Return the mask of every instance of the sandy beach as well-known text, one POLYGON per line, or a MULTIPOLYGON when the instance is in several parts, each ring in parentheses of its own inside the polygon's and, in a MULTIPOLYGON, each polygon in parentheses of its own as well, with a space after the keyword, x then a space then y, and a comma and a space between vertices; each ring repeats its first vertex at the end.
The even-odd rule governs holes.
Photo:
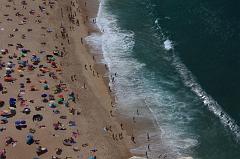
POLYGON ((46 0, 27 0, 23 1, 15 0, 2 0, 1 5, 0 23, 1 41, 0 46, 1 50, 0 69, 1 108, 0 141, 1 158, 13 159, 52 158, 72 158, 91 159, 95 158, 110 159, 125 159, 131 157, 129 147, 133 144, 131 137, 127 136, 123 125, 120 124, 114 116, 113 98, 106 82, 105 73, 108 69, 103 66, 96 65, 96 58, 91 55, 84 39, 95 30, 88 26, 94 25, 98 7, 98 2, 95 0, 82 1, 46 0))

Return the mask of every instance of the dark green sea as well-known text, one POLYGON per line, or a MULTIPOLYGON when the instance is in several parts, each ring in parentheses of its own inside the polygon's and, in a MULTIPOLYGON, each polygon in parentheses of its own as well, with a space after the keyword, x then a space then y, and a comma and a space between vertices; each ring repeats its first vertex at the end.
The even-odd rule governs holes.
MULTIPOLYGON (((141 113, 147 117, 153 117, 157 124, 156 128, 161 130, 161 145, 156 140, 154 151, 156 152, 164 147, 167 151, 169 158, 190 157, 204 159, 240 159, 239 127, 240 121, 240 107, 239 103, 240 97, 240 19, 240 1, 234 0, 102 0, 97 20, 99 28, 104 31, 103 36, 92 35, 89 39, 95 44, 100 46, 103 51, 105 62, 109 65, 111 73, 118 73, 115 83, 113 83, 119 104, 129 116, 133 115, 135 110, 149 109, 151 113, 141 113)), ((157 158, 156 154, 151 158, 157 158)))

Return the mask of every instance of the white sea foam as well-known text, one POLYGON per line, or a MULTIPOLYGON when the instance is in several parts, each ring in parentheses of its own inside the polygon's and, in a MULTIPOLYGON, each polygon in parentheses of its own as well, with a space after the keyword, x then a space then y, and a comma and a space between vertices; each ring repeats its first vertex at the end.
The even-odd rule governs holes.
POLYGON ((169 51, 170 50, 173 48, 173 43, 168 39, 164 41, 164 48, 169 51))
MULTIPOLYGON (((143 71, 145 64, 141 63, 132 57, 131 54, 133 48, 135 44, 134 37, 134 32, 127 30, 122 30, 118 25, 117 17, 107 11, 106 5, 104 3, 107 1, 101 1, 97 19, 97 24, 100 30, 102 30, 103 35, 97 34, 93 34, 85 39, 96 49, 101 49, 103 52, 104 59, 109 67, 111 73, 119 73, 114 84, 114 85, 119 104, 122 108, 128 110, 124 113, 131 115, 136 109, 134 108, 148 107, 153 114, 142 112, 144 116, 152 118, 153 116, 162 132, 161 134, 164 144, 169 147, 170 153, 174 153, 178 156, 182 156, 181 151, 184 149, 193 147, 197 144, 197 140, 186 133, 185 124, 192 120, 191 115, 183 114, 176 110, 182 109, 186 109, 186 104, 178 101, 173 93, 165 90, 161 86, 155 87, 153 74, 152 80, 146 79, 144 74, 151 74, 151 72, 143 71), (185 120, 178 120, 183 118, 185 120)), ((173 45, 171 41, 165 38, 165 49, 169 50, 173 49, 173 45)), ((170 87, 173 87, 173 82, 170 82, 163 77, 161 82, 170 87)), ((164 145, 158 145, 156 142, 154 145, 156 149, 162 149, 164 145)))
MULTIPOLYGON (((161 130, 161 136, 165 145, 179 157, 187 156, 181 153, 186 149, 190 149, 198 144, 198 137, 194 134, 190 134, 188 124, 193 120, 195 115, 200 109, 191 107, 192 103, 188 103, 183 101, 170 91, 164 88, 168 87, 172 88, 176 82, 173 76, 174 81, 170 82, 162 77, 161 83, 164 83, 165 87, 161 86, 156 87, 154 84, 154 74, 151 80, 144 78, 143 71, 144 70, 144 74, 152 74, 144 69, 145 65, 145 64, 139 62, 130 55, 135 44, 134 39, 134 32, 127 30, 122 30, 118 25, 117 17, 110 13, 105 6, 105 1, 101 1, 100 7, 97 19, 98 28, 103 31, 103 35, 94 34, 88 37, 87 41, 91 42, 96 48, 102 48, 104 58, 110 69, 111 74, 112 73, 118 72, 118 76, 114 85, 116 89, 116 94, 118 98, 117 102, 127 110, 125 113, 132 115, 134 110, 131 106, 138 107, 136 108, 147 106, 153 114, 158 126, 161 130)), ((231 118, 224 112, 219 104, 210 96, 204 91, 194 78, 192 74, 175 54, 174 52, 174 43, 162 33, 158 18, 155 21, 156 29, 162 42, 161 46, 165 49, 167 53, 173 53, 173 57, 168 57, 172 55, 172 54, 168 54, 167 59, 173 59, 172 65, 174 66, 179 73, 184 84, 192 90, 214 114, 218 116, 223 124, 227 126, 238 136, 239 128, 231 118)), ((143 146, 141 148, 134 151, 143 151, 143 146)), ((143 115, 152 117, 152 114, 143 114, 143 115)), ((163 147, 156 145, 158 149, 163 147)), ((188 95, 184 92, 186 99, 188 95)))
POLYGON ((188 87, 203 101, 204 105, 206 105, 210 111, 216 115, 224 125, 228 127, 235 135, 237 140, 239 140, 240 134, 239 135, 240 130, 239 126, 236 123, 222 108, 213 98, 204 91, 198 82, 197 82, 192 74, 181 61, 180 58, 173 54, 173 65, 175 66, 179 73, 185 85, 188 87))
POLYGON ((203 102, 208 108, 214 114, 219 118, 221 122, 231 130, 235 135, 237 140, 239 140, 240 138, 240 128, 236 123, 222 108, 211 96, 207 94, 197 82, 192 74, 183 63, 179 57, 174 53, 174 49, 173 42, 163 34, 162 29, 159 23, 159 19, 156 19, 155 22, 156 28, 160 33, 159 39, 166 39, 163 43, 165 50, 169 51, 173 50, 173 63, 172 63, 176 68, 180 75, 185 85, 191 89, 203 102))

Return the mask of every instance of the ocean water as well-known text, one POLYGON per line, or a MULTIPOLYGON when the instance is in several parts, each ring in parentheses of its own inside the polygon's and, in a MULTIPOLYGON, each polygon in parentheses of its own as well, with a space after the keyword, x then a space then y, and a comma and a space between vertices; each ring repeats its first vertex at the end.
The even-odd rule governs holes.
POLYGON ((240 99, 240 71, 240 44, 240 1, 234 0, 187 0, 183 1, 175 0, 102 0, 97 19, 98 27, 103 31, 102 35, 96 34, 90 35, 87 39, 90 43, 103 51, 104 60, 109 66, 111 74, 117 73, 117 79, 111 84, 116 92, 118 106, 129 116, 136 115, 136 109, 140 109, 140 114, 155 121, 156 127, 160 132, 161 141, 155 141, 153 152, 150 156, 156 159, 159 149, 166 149, 169 158, 189 157, 205 159, 240 159, 239 131, 240 117, 240 109, 238 100, 240 99), (151 111, 141 111, 147 109, 151 111))

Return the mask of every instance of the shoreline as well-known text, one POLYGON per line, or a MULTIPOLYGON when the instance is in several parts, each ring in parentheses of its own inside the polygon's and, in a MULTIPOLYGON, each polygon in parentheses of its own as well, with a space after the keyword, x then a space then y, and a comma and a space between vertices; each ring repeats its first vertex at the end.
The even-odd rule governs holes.
MULTIPOLYGON (((103 50, 94 50, 92 45, 87 43, 86 38, 94 33, 99 34, 103 34, 96 24, 96 19, 99 9, 99 0, 47 1, 37 1, 28 0, 21 2, 14 0, 2 2, 1 9, 0 24, 2 33, 1 48, 0 71, 3 77, 0 77, 0 83, 3 87, 1 101, 5 102, 0 108, 1 116, 13 109, 17 112, 14 115, 0 120, 8 120, 0 125, 1 130, 0 135, 0 150, 5 151, 7 158, 14 159, 16 155, 18 159, 39 157, 56 159, 61 158, 79 158, 83 159, 93 157, 108 159, 127 159, 133 156, 152 156, 145 155, 146 145, 150 143, 145 140, 146 132, 153 128, 153 121, 142 116, 136 116, 136 122, 142 124, 135 124, 130 116, 126 117, 121 113, 124 113, 118 105, 115 87, 111 80, 114 75, 106 64, 102 63, 104 59, 104 54, 103 50), (14 125, 14 121, 24 120, 27 123, 24 128, 19 130, 14 125), (32 144, 26 144, 26 136, 30 136, 35 139, 32 144), (17 100, 13 107, 15 107, 10 109, 7 103, 12 99, 17 100), (41 115, 43 120, 36 122, 32 119, 36 115, 41 115), (47 150, 42 154, 35 153, 42 147, 47 150), (70 146, 63 145, 65 140, 71 141, 70 146), (11 142, 12 146, 4 142, 7 137, 11 142), (10 82, 5 81, 6 76, 14 80, 10 82), (28 114, 24 113, 23 109, 30 110, 28 114), (141 151, 135 151, 140 145, 141 151)), ((151 141, 156 140, 151 135, 151 141)))
MULTIPOLYGON (((124 128, 128 137, 134 136, 136 144, 132 143, 128 146, 129 150, 132 155, 136 157, 143 158, 147 157, 150 158, 157 158, 155 157, 160 156, 164 157, 168 151, 163 146, 160 135, 161 133, 158 127, 154 117, 148 118, 150 117, 145 117, 141 115, 137 116, 133 114, 134 118, 134 122, 132 116, 126 115, 125 114, 124 110, 121 110, 121 107, 118 107, 117 99, 116 90, 115 84, 110 80, 111 77, 118 78, 114 76, 115 72, 111 72, 108 68, 107 71, 103 65, 106 63, 103 53, 104 54, 102 49, 95 51, 93 46, 91 46, 91 41, 89 45, 89 47, 90 53, 93 49, 92 53, 95 57, 96 54, 98 56, 96 62, 100 62, 100 64, 96 64, 101 67, 102 65, 103 74, 106 74, 105 80, 106 88, 110 85, 113 89, 114 90, 108 93, 111 97, 115 106, 115 117, 118 123, 122 123, 124 126, 124 128), (148 141, 147 137, 149 135, 150 139, 148 141), (160 143, 156 142, 154 141, 159 141, 160 143), (104 61, 102 64, 102 60, 104 61), (158 149, 159 147, 159 150, 155 150, 158 149)), ((92 24, 88 25, 88 26, 94 30, 90 35, 95 34, 104 34, 100 29, 96 23, 92 24)), ((147 112, 151 114, 152 112, 147 108, 145 108, 144 112, 139 112, 144 114, 147 112)), ((93 18, 97 18, 94 15, 93 18)))
MULTIPOLYGON (((112 121, 110 122, 116 130, 117 131, 121 132, 120 124, 114 114, 113 117, 111 112, 114 112, 113 107, 115 103, 115 95, 110 91, 110 87, 108 88, 110 82, 108 74, 110 73, 107 66, 101 63, 99 63, 101 59, 104 59, 101 51, 96 54, 92 54, 91 51, 91 46, 85 43, 85 39, 83 43, 83 48, 85 49, 86 57, 89 61, 87 62, 91 63, 91 65, 93 69, 94 70, 92 75, 95 76, 94 72, 100 75, 96 77, 100 78, 101 84, 100 84, 94 80, 91 83, 92 78, 85 74, 86 79, 86 83, 88 83, 90 88, 94 87, 95 91, 94 90, 95 97, 96 95, 98 99, 101 99, 104 95, 106 99, 106 101, 102 101, 100 100, 104 106, 103 108, 105 109, 106 113, 110 117, 112 121), (96 85, 91 85, 94 83, 98 83, 96 87, 96 85), (101 92, 95 93, 96 90, 98 90, 101 92), (97 89, 95 88, 100 87, 97 89), (105 93, 102 92, 103 90, 105 93)), ((80 6, 84 6, 85 4, 85 7, 79 7, 82 9, 81 14, 81 18, 83 18, 84 35, 83 39, 84 39, 91 34, 94 33, 102 34, 102 33, 97 26, 96 23, 91 22, 90 19, 95 19, 97 16, 98 11, 100 2, 97 0, 90 0, 86 2, 82 1, 83 0, 78 0, 78 2, 80 6)), ((127 158, 131 157, 129 150, 132 145, 131 141, 130 136, 126 135, 127 134, 124 129, 123 131, 124 137, 122 145, 119 151, 123 151, 124 156, 120 157, 119 155, 113 157, 117 158, 127 158)), ((116 148, 110 147, 115 151, 116 151, 116 148)), ((119 143, 114 143, 118 146, 119 143)), ((118 139, 116 139, 117 141, 118 142, 118 139)), ((88 90, 88 85, 87 88, 88 90)))
MULTIPOLYGON (((149 158, 155 158, 158 156, 164 157, 168 151, 162 147, 163 145, 161 138, 158 133, 162 134, 161 133, 158 127, 156 127, 155 119, 152 116, 150 120, 150 118, 139 115, 140 116, 135 116, 135 123, 132 118, 132 117, 124 115, 124 110, 119 110, 122 108, 118 108, 117 97, 115 93, 115 88, 114 83, 111 82, 110 78, 112 77, 116 78, 114 72, 110 72, 108 65, 106 70, 106 64, 102 49, 98 50, 94 50, 94 46, 92 46, 90 41, 90 44, 86 46, 88 50, 91 55, 95 56, 95 68, 100 71, 104 75, 103 79, 107 89, 108 85, 109 87, 113 88, 113 91, 108 91, 109 95, 112 100, 112 105, 116 106, 112 108, 115 109, 114 113, 114 117, 116 120, 116 122, 123 125, 126 134, 131 141, 131 136, 134 136, 136 143, 131 142, 128 146, 129 150, 133 157, 138 157, 142 159, 149 158), (150 137, 149 142, 147 138, 148 134, 150 137), (154 141, 161 141, 159 143, 154 141), (156 150, 157 147, 160 150, 156 150)), ((99 34, 102 36, 103 32, 101 31, 96 22, 97 14, 95 14, 99 12, 93 12, 95 13, 90 15, 95 19, 95 23, 88 23, 87 26, 91 30, 89 36, 93 34, 99 34)), ((98 6, 99 6, 97 10, 99 11, 100 4, 99 0, 92 0, 94 1, 98 1, 98 6)), ((144 112, 152 113, 147 107, 144 112)))
MULTIPOLYGON (((148 142, 144 141, 143 137, 139 137, 141 134, 142 136, 144 131, 147 135, 148 130, 151 130, 156 132, 156 128, 154 126, 154 121, 151 120, 153 119, 149 119, 142 117, 136 117, 136 120, 141 123, 140 125, 133 122, 132 118, 128 117, 127 118, 122 114, 120 114, 124 112, 119 111, 118 104, 116 103, 116 99, 117 97, 115 93, 114 87, 114 83, 111 83, 110 78, 111 77, 115 77, 113 72, 110 72, 109 67, 104 61, 105 61, 102 49, 98 50, 94 50, 94 47, 90 44, 87 43, 86 48, 88 52, 91 56, 94 56, 94 69, 99 71, 102 76, 104 84, 107 90, 109 96, 111 100, 112 111, 113 117, 116 123, 120 125, 121 124, 123 124, 123 129, 124 133, 128 139, 126 140, 127 144, 126 145, 128 149, 131 156, 136 157, 143 159, 146 157, 146 151, 144 150, 138 151, 134 151, 135 148, 144 146, 144 145, 149 145, 149 143, 154 143, 153 139, 154 140, 159 139, 158 137, 153 137, 151 138, 151 142, 148 142), (131 136, 134 136, 136 144, 134 144, 131 140, 131 136), (112 89, 114 90, 109 90, 112 89)), ((102 36, 102 34, 104 34, 100 29, 97 24, 96 19, 98 15, 100 4, 99 0, 90 0, 90 5, 94 7, 93 8, 87 6, 83 12, 86 15, 93 20, 93 19, 96 21, 89 21, 89 23, 86 23, 86 27, 90 30, 88 30, 88 34, 85 38, 93 34, 98 34, 102 36)), ((79 0, 79 2, 83 5, 83 1, 79 0)), ((148 155, 148 158, 152 157, 150 156, 148 155)), ((146 150, 147 150, 147 146, 146 146, 146 150)))

